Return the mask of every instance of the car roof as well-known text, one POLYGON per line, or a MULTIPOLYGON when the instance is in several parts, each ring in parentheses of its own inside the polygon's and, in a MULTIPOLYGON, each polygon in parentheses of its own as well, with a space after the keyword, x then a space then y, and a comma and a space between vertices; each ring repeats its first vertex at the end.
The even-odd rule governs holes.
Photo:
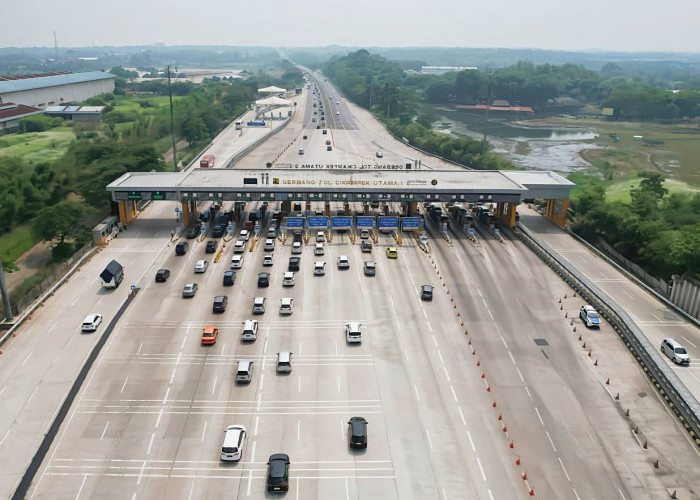
POLYGON ((255 297, 254 299, 254 303, 261 303, 265 301, 265 297, 255 297))
POLYGON ((270 456, 268 461, 270 462, 278 460, 283 460, 287 462, 289 461, 289 456, 286 454, 280 453, 278 454, 274 454, 270 456))
POLYGON ((92 314, 88 314, 85 318, 85 321, 89 321, 87 320, 93 321, 100 315, 96 313, 90 313, 92 314))
POLYGON ((183 286, 186 288, 192 288, 194 287, 198 285, 195 283, 187 283, 183 286))
POLYGON ((277 353, 278 357, 278 360, 282 362, 286 362, 290 361, 292 352, 287 351, 281 351, 277 353))
POLYGON ((239 360, 238 363, 238 368, 241 369, 246 369, 250 367, 253 363, 253 361, 251 360, 239 360))
POLYGON ((206 332, 211 332, 217 329, 218 329, 218 327, 214 325, 208 325, 204 327, 203 331, 206 332))
POLYGON ((220 301, 228 299, 226 298, 228 297, 221 295, 223 296, 215 296, 214 300, 216 301, 220 301))
POLYGON ((284 304, 291 304, 293 302, 293 298, 281 298, 281 303, 284 304))
POLYGON ((348 256, 346 255, 341 255, 340 254, 339 259, 348 259, 348 256))
POLYGON ((325 266, 325 261, 316 261, 315 264, 316 267, 320 267, 325 266))
POLYGON ((348 324, 347 322, 347 327, 352 330, 359 330, 360 328, 360 323, 358 322, 349 322, 348 324))
POLYGON ((285 277, 290 277, 294 276, 295 273, 291 271, 286 271, 288 272, 284 272, 284 277, 287 278, 285 277))

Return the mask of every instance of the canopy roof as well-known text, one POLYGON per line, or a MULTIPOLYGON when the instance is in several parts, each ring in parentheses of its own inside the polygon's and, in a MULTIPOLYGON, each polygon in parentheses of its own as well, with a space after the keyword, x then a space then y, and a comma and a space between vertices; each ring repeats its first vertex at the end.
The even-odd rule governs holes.
POLYGON ((260 93, 275 93, 286 92, 286 89, 277 87, 275 86, 269 86, 269 87, 258 89, 259 94, 260 93))

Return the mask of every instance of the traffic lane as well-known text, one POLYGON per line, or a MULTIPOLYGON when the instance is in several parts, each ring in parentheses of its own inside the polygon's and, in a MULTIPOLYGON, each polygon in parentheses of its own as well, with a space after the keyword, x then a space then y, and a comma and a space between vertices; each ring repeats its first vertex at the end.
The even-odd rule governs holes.
MULTIPOLYGON (((528 347, 528 341, 535 338, 543 338, 554 345, 551 339, 558 341, 561 337, 556 331, 561 328, 558 321, 552 317, 552 309, 559 309, 554 306, 554 297, 546 297, 539 306, 532 304, 538 301, 536 290, 549 289, 546 284, 543 289, 542 284, 533 287, 532 284, 541 280, 531 280, 521 276, 517 270, 523 267, 522 263, 517 262, 518 258, 513 261, 503 261, 503 268, 513 266, 513 278, 511 282, 517 285, 518 289, 526 290, 529 286, 534 289, 530 292, 523 295, 529 299, 523 308, 523 314, 520 315, 516 314, 518 321, 514 321, 512 325, 508 326, 500 326, 499 330, 504 332, 519 331, 519 336, 507 340, 508 336, 502 338, 503 346, 509 345, 508 352, 510 358, 516 351, 526 352, 533 350, 532 346, 528 347), (537 318, 537 321, 532 321, 533 318, 537 318), (552 306, 547 302, 551 300, 552 306), (514 349, 512 354, 509 349, 514 349), (521 339, 525 339, 524 344, 521 339), (512 346, 511 342, 516 342, 512 346), (551 317, 548 321, 547 317, 551 317)), ((600 390, 600 382, 593 377, 589 377, 583 380, 587 383, 583 384, 579 375, 571 375, 568 380, 562 382, 573 394, 577 393, 576 388, 584 386, 580 399, 585 401, 585 398, 590 392, 595 393, 600 390)), ((560 366, 556 366, 556 373, 569 373, 566 369, 575 366, 574 361, 568 358, 575 351, 573 346, 560 346, 558 350, 559 356, 563 356, 566 361, 560 366)), ((546 411, 552 414, 552 421, 557 422, 575 420, 576 414, 566 417, 557 413, 561 410, 561 406, 557 401, 565 397, 565 395, 560 395, 560 397, 550 402, 546 411)), ((618 422, 617 432, 613 426, 606 430, 613 432, 613 437, 606 436, 607 441, 612 441, 621 440, 620 446, 627 446, 627 429, 623 422, 618 422), (621 432, 619 427, 620 423, 623 427, 621 432)), ((570 464, 569 469, 565 474, 568 480, 569 473, 574 479, 577 475, 580 477, 579 484, 587 484, 587 481, 596 476, 600 471, 592 470, 586 478, 585 471, 580 471, 578 467, 572 473, 570 464)), ((611 407, 608 394, 602 394, 602 400, 597 404, 605 406, 614 419, 619 417, 617 410, 611 407)), ((543 266, 534 259, 526 266, 535 272, 543 266)), ((563 463, 576 463, 578 457, 569 457, 568 459, 564 456, 561 470, 567 470, 563 463)), ((565 450, 572 449, 568 446, 555 445, 557 438, 554 431, 550 433, 556 439, 551 444, 552 448, 562 448, 565 450)), ((508 322, 509 314, 502 314, 498 316, 502 318, 501 323, 508 322)), ((523 370, 526 374, 524 380, 519 368, 516 372, 521 381, 527 380, 527 372, 523 370)), ((506 310, 514 307, 507 305, 502 305, 500 308, 506 310)), ((576 443, 581 449, 585 449, 584 443, 576 443)), ((589 405, 583 405, 579 410, 583 412, 589 405)), ((564 433, 561 441, 566 441, 568 434, 564 433)), ((575 408, 575 405, 571 403, 564 408, 575 408)), ((533 258, 530 254, 525 251, 524 255, 528 258, 533 258)), ((558 376, 553 374, 550 380, 556 380, 558 376)), ((514 366, 518 355, 512 358, 514 366)), ((497 297, 499 294, 488 294, 492 297, 497 297)), ((602 416, 598 415, 599 421, 604 421, 602 416)), ((612 485, 612 491, 619 486, 612 485)), ((554 394, 556 391, 550 389, 550 393, 554 394)), ((559 482, 564 484, 567 482, 559 480, 559 482)), ((494 346, 497 346, 497 342, 493 341, 494 346)), ((542 421, 538 411, 537 416, 542 421)), ((523 299, 517 302, 520 305, 523 299)), ((489 322, 484 318, 485 323, 489 322)), ((610 480, 614 483, 615 479, 610 480)), ((539 373, 539 370, 533 373, 539 373)), ((537 387, 542 386, 539 383, 537 387)), ((548 439, 552 439, 548 435, 548 439)))

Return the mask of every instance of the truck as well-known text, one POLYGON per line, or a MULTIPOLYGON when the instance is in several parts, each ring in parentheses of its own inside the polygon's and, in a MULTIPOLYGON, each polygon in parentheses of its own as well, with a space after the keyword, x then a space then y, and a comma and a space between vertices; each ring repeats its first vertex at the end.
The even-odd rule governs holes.
POLYGON ((211 154, 208 154, 203 156, 200 160, 200 168, 212 168, 214 167, 215 159, 215 155, 211 154))
POLYGON ((266 126, 266 122, 261 120, 262 121, 249 121, 245 124, 249 127, 264 127, 266 126))
POLYGON ((101 283, 103 287, 108 288, 117 288, 123 280, 124 276, 124 269, 122 265, 115 260, 112 260, 100 274, 101 283))

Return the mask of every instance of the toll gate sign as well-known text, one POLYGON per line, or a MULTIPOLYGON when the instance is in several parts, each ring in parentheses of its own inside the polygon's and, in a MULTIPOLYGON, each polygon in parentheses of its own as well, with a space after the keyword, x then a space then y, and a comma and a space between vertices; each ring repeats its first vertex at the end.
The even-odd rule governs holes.
POLYGON ((356 226, 359 228, 374 228, 375 226, 375 217, 367 216, 356 216, 356 226))
POLYGON ((331 227, 334 229, 350 229, 351 225, 352 217, 348 216, 335 216, 331 218, 331 227))
POLYGON ((308 228, 326 228, 328 225, 328 216, 314 216, 312 217, 308 217, 308 228))
POLYGON ((406 231, 419 230, 420 226, 421 219, 417 217, 403 217, 401 220, 402 230, 406 231))
POLYGON ((381 229, 398 229, 399 217, 391 216, 379 216, 378 219, 378 227, 381 231, 381 229))
POLYGON ((302 217, 287 217, 286 220, 286 227, 289 229, 302 229, 304 225, 304 218, 302 217))

